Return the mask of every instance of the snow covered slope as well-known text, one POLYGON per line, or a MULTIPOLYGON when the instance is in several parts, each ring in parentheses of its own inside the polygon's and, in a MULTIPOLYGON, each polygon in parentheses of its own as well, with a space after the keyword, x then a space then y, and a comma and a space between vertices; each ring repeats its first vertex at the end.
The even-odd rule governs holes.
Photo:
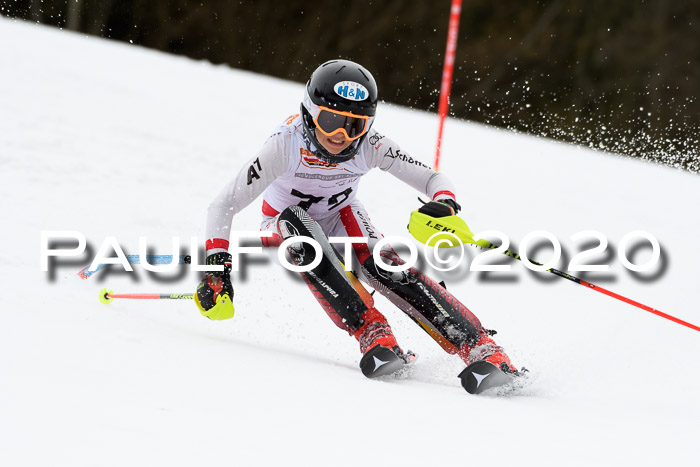
MULTIPOLYGON (((280 120, 298 109, 302 85, 129 46, 0 18, 0 219, 0 464, 5 465, 551 465, 695 465, 700 453, 695 443, 700 435, 700 334, 565 280, 535 275, 516 262, 510 274, 479 274, 463 270, 438 276, 492 329, 518 366, 527 366, 537 378, 522 394, 507 398, 469 396, 459 385, 460 360, 446 354, 407 318, 380 296, 378 306, 389 318, 402 345, 421 354, 410 378, 387 382, 366 380, 359 371, 358 345, 331 323, 301 282, 261 255, 234 278, 236 316, 227 322, 209 322, 187 301, 116 301, 107 307, 97 301, 97 291, 106 286, 117 292, 192 292, 198 278, 194 273, 150 275, 137 267, 134 273, 103 272, 83 282, 74 275, 86 262, 58 267, 54 277, 39 270, 40 231, 77 230, 85 234, 94 252, 106 236, 115 236, 129 253, 135 253, 141 235, 160 253, 169 253, 171 236, 202 238, 207 205, 221 185, 214 172, 236 173, 280 120)), ((609 253, 593 259, 612 265, 609 273, 576 274, 617 292, 696 324, 700 323, 700 298, 695 246, 700 235, 700 178, 676 170, 457 121, 447 122, 442 169, 457 182, 464 217, 475 232, 492 228, 508 234, 514 248, 532 230, 548 230, 559 238, 569 259, 580 245, 568 237, 581 230, 600 230, 610 241, 609 253), (638 228, 652 233, 662 243, 662 266, 654 278, 642 280, 622 267, 615 253, 623 235, 638 228)), ((361 196, 384 235, 406 235, 405 226, 418 194, 384 173, 371 173, 363 183, 361 196)), ((398 141, 415 157, 430 164, 436 131, 435 115, 382 104, 375 127, 398 141)), ((251 230, 258 228, 260 199, 235 219, 234 229, 251 230)), ((643 264, 650 249, 640 249, 633 261, 643 264)), ((546 247, 535 256, 548 257, 546 247)))

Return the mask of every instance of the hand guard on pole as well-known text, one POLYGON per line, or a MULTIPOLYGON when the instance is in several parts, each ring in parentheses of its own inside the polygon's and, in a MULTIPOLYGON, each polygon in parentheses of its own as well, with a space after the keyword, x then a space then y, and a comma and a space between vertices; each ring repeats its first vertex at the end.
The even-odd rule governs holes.
POLYGON ((212 320, 221 320, 233 318, 234 312, 232 301, 234 294, 230 277, 231 267, 231 255, 228 253, 217 253, 207 257, 206 264, 211 265, 224 265, 224 271, 218 271, 208 272, 202 280, 197 288, 194 300, 202 315, 212 320))
POLYGON ((417 240, 430 246, 436 246, 442 248, 448 248, 460 246, 455 237, 463 243, 478 243, 474 241, 472 232, 463 220, 455 215, 462 208, 454 199, 444 199, 437 201, 431 201, 426 203, 417 210, 412 212, 409 222, 408 230, 417 240))

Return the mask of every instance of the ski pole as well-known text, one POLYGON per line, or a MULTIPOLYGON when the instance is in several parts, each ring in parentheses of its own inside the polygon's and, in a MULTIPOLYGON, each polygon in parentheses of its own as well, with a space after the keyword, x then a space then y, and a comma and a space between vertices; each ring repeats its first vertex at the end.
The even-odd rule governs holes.
MULTIPOLYGON (((173 260, 173 255, 146 255, 146 262, 153 265, 171 264, 173 260)), ((87 279, 94 274, 105 267, 109 266, 111 264, 98 264, 94 270, 90 271, 88 266, 80 270, 77 274, 81 279, 87 279)), ((129 264, 140 264, 141 260, 141 255, 126 255, 126 258, 129 264)), ((191 260, 190 255, 180 255, 178 258, 178 264, 190 264, 191 260)))
POLYGON ((193 299, 194 294, 190 293, 181 293, 159 294, 114 294, 113 291, 105 288, 100 291, 99 296, 99 300, 104 304, 110 304, 115 298, 122 299, 193 299))
MULTIPOLYGON (((464 220, 456 216, 448 216, 440 218, 435 218, 414 210, 409 221, 409 231, 416 239, 422 243, 435 246, 438 240, 449 237, 443 236, 436 236, 436 233, 446 232, 454 235, 463 242, 473 244, 485 249, 494 249, 499 247, 484 239, 475 240, 471 231, 464 220)), ((671 321, 700 332, 700 327, 688 322, 638 302, 554 268, 551 268, 545 271, 563 278, 634 306, 671 321)), ((505 249, 502 253, 515 259, 522 261, 521 255, 505 249)), ((533 264, 541 266, 543 264, 527 258, 533 264)))
MULTIPOLYGON (((629 304, 676 323, 700 332, 700 327, 636 301, 606 289, 554 268, 550 268, 545 271, 569 280, 573 282, 629 304)), ((478 242, 472 243, 485 249, 494 249, 499 247, 481 238, 478 242)), ((506 250, 501 253, 518 260, 523 261, 520 255, 509 250, 506 250)), ((532 264, 542 266, 542 264, 534 260, 528 259, 532 264)))

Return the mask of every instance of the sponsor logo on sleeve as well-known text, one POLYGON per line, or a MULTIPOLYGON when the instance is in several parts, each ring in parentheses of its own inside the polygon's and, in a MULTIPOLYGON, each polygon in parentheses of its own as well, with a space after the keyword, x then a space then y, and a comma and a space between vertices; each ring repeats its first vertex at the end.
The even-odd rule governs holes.
POLYGON ((252 185, 253 181, 261 178, 258 172, 262 171, 262 167, 258 157, 251 165, 248 170, 247 177, 247 185, 252 185), (255 169, 257 165, 257 170, 255 169))
POLYGON ((291 123, 299 116, 298 112, 297 114, 292 115, 287 118, 284 124, 285 125, 291 125, 291 123))
POLYGON ((413 159, 412 157, 405 154, 401 153, 400 148, 395 150, 390 147, 383 157, 388 157, 394 159, 398 159, 402 161, 410 164, 414 164, 422 167, 430 169, 429 166, 416 159, 413 159))

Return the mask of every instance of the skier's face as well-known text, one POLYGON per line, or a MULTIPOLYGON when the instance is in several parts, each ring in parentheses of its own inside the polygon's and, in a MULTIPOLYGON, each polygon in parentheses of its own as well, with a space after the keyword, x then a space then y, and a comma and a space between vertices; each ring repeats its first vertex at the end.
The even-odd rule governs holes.
POLYGON ((316 131, 316 137, 321 145, 325 149, 332 154, 339 154, 348 147, 353 142, 348 140, 342 132, 339 132, 331 136, 325 136, 321 131, 316 131))

